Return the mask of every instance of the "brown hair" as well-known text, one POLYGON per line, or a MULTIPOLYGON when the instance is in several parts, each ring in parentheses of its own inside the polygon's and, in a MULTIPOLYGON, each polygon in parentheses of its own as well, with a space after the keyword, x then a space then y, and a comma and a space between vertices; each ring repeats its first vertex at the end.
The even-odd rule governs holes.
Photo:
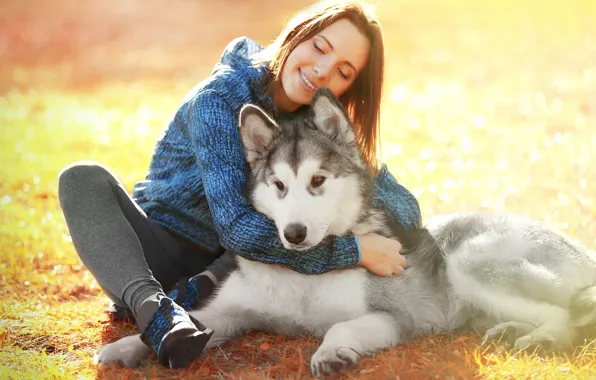
POLYGON ((356 1, 344 1, 337 3, 329 3, 323 2, 313 5, 296 15, 289 21, 273 43, 265 49, 263 56, 270 61, 269 68, 272 75, 269 91, 269 95, 273 98, 281 86, 281 71, 289 55, 297 45, 311 38, 331 24, 341 19, 346 19, 352 22, 369 41, 370 45, 369 55, 366 64, 347 91, 339 98, 357 128, 356 132, 357 140, 364 158, 371 170, 376 169, 376 160, 377 150, 380 140, 380 109, 384 68, 384 50, 381 25, 364 5, 356 1))

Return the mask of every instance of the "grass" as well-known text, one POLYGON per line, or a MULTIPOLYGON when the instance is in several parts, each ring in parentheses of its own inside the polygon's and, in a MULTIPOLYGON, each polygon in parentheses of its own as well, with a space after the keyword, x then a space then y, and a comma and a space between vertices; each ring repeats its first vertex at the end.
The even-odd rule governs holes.
MULTIPOLYGON (((63 0, 41 3, 6 1, 0 5, 3 59, 0 65, 0 345, 0 378, 219 378, 234 379, 309 378, 308 361, 319 342, 307 337, 298 339, 255 333, 211 352, 184 371, 165 371, 153 359, 137 370, 92 365, 92 354, 103 345, 135 331, 133 326, 109 322, 103 310, 108 302, 74 251, 57 199, 57 174, 67 163, 88 158, 109 166, 129 189, 145 174, 153 146, 186 91, 207 74, 229 39, 246 34, 266 45, 292 11, 301 6, 258 1, 253 6, 222 3, 152 1, 149 7, 137 0, 118 7, 105 0, 86 4, 63 0), (272 14, 265 23, 259 12, 266 5, 272 14)), ((394 175, 417 194, 424 215, 483 208, 516 211, 547 222, 592 247, 596 246, 596 174, 591 166, 596 150, 596 43, 596 5, 588 1, 509 1, 485 0, 476 3, 426 0, 380 4, 387 45, 386 97, 383 106, 383 155, 394 175)), ((478 349, 478 335, 426 337, 365 359, 344 378, 495 378, 596 378, 594 342, 557 357, 541 358, 478 349)))

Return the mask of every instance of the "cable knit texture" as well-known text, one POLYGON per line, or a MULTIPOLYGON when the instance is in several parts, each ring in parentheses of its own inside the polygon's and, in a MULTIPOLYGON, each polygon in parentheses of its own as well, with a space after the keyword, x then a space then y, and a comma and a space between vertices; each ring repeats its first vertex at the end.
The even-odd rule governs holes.
MULTIPOLYGON (((135 184, 133 196, 147 215, 168 229, 207 250, 218 253, 225 248, 247 259, 282 265, 304 274, 320 274, 330 270, 350 267, 359 264, 360 255, 354 234, 350 232, 342 236, 327 238, 318 246, 306 251, 298 252, 285 249, 281 243, 274 223, 253 209, 245 195, 247 169, 238 128, 238 117, 241 107, 247 103, 255 104, 274 115, 272 99, 266 95, 263 79, 267 73, 267 66, 255 64, 254 55, 263 49, 257 43, 244 36, 232 41, 225 49, 211 76, 197 85, 185 98, 156 147, 146 180, 135 184)), ((409 191, 397 183, 384 166, 375 180, 376 191, 373 204, 386 209, 391 218, 398 218, 407 226, 411 226, 421 218, 417 201, 409 191)))

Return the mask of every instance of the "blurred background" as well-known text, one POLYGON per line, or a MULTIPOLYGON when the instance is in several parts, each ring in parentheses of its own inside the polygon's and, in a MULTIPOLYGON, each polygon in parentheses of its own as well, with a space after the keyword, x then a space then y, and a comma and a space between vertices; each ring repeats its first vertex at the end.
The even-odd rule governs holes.
MULTIPOLYGON (((290 15, 315 1, 228 0, 214 1, 188 0, 138 0, 81 2, 72 0, 38 0, 26 1, 4 0, 0 6, 0 51, 2 55, 1 82, 4 91, 14 86, 38 85, 53 86, 95 85, 109 81, 137 82, 152 77, 170 82, 174 85, 191 83, 207 75, 227 42, 236 36, 246 35, 263 44, 270 43, 290 15)), ((561 70, 581 70, 589 83, 592 74, 586 61, 594 57, 593 18, 596 2, 589 0, 483 0, 472 2, 458 0, 374 1, 384 27, 389 65, 388 83, 409 81, 416 83, 451 80, 465 87, 494 81, 500 75, 517 76, 517 89, 528 88, 549 76, 550 88, 564 87, 561 70), (411 78, 416 68, 419 79, 411 78)))
MULTIPOLYGON (((385 31, 387 66, 383 118, 383 159, 422 196, 429 189, 440 196, 440 187, 447 182, 443 201, 452 201, 448 194, 451 187, 480 191, 486 187, 515 192, 535 181, 548 182, 553 169, 527 166, 544 158, 542 151, 549 147, 572 142, 566 136, 583 136, 565 149, 574 154, 560 170, 578 171, 593 150, 590 141, 596 106, 596 0, 484 0, 471 2, 454 0, 381 1, 375 3, 385 31), (485 177, 474 183, 474 172, 484 175, 497 170, 495 177, 485 177), (524 174, 508 178, 515 169, 524 174)), ((121 131, 123 140, 141 141, 146 151, 135 166, 144 167, 155 136, 161 130, 188 89, 209 74, 228 41, 243 34, 264 45, 274 40, 287 18, 313 1, 261 1, 141 0, 108 1, 42 0, 23 1, 5 0, 0 5, 0 92, 4 127, 17 129, 2 140, 15 142, 24 131, 18 125, 26 114, 29 133, 44 134, 31 116, 43 106, 28 105, 24 95, 44 97, 52 92, 57 103, 61 95, 77 93, 79 102, 95 93, 96 106, 53 104, 48 107, 61 114, 61 126, 92 130, 99 145, 111 139, 109 129, 97 134, 110 111, 121 110, 131 136, 121 131), (133 116, 140 108, 154 116, 150 124, 133 116), (89 108, 99 111, 95 117, 80 115, 72 122, 75 111, 89 108), (6 116, 19 109, 18 118, 6 116)), ((0 168, 4 174, 22 152, 6 144, 0 168)), ((475 205, 504 206, 503 201, 473 198, 475 205)), ((82 149, 87 154, 95 145, 82 149)), ((83 158, 73 153, 71 159, 83 158)))
MULTIPOLYGON (((95 322, 105 320, 105 297, 75 254, 57 199, 57 176, 64 166, 76 160, 96 160, 112 169, 128 189, 145 176, 153 148, 186 92, 208 75, 230 39, 245 35, 265 46, 272 41, 290 16, 312 2, 303 0, 204 1, 200 0, 1 0, 0 9, 0 300, 0 369, 13 368, 15 379, 30 374, 96 373, 89 360, 101 343, 98 335, 107 330, 95 322)), ((596 76, 596 0, 384 0, 375 2, 384 30, 387 66, 382 116, 382 155, 395 177, 417 195, 424 216, 437 213, 483 209, 509 210, 543 220, 596 248, 596 76)), ((124 334, 115 326, 107 339, 124 334)))
MULTIPOLYGON (((473 2, 452 0, 382 0, 374 3, 384 28, 387 65, 382 118, 382 155, 394 174, 419 197, 424 213, 483 208, 508 209, 536 216, 568 228, 592 220, 595 173, 590 167, 596 147, 596 0, 482 0, 473 2)), ((65 165, 80 158, 99 161, 114 169, 128 187, 144 176, 153 146, 187 91, 208 75, 229 40, 245 35, 265 46, 273 40, 289 17, 313 1, 154 0, 92 1, 59 0, 5 1, 0 2, 0 120, 2 124, 0 163, 1 187, 6 205, 14 198, 31 203, 31 194, 42 193, 50 203, 55 199, 57 173, 65 165)), ((588 224, 590 242, 596 239, 593 223, 588 224)))

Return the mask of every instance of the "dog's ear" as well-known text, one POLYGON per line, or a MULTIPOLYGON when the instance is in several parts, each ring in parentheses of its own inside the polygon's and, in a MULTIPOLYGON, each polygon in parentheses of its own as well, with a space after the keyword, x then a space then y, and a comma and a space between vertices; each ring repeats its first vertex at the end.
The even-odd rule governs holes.
POLYGON ((348 115, 341 104, 332 92, 327 87, 319 87, 314 93, 311 106, 315 123, 319 129, 333 138, 333 139, 341 141, 347 144, 351 144, 355 143, 356 137, 354 133, 353 126, 348 115))
POLYGON ((240 112, 239 123, 240 133, 247 160, 251 165, 254 161, 265 153, 270 143, 280 132, 280 128, 262 109, 254 105, 247 104, 242 107, 240 112))

